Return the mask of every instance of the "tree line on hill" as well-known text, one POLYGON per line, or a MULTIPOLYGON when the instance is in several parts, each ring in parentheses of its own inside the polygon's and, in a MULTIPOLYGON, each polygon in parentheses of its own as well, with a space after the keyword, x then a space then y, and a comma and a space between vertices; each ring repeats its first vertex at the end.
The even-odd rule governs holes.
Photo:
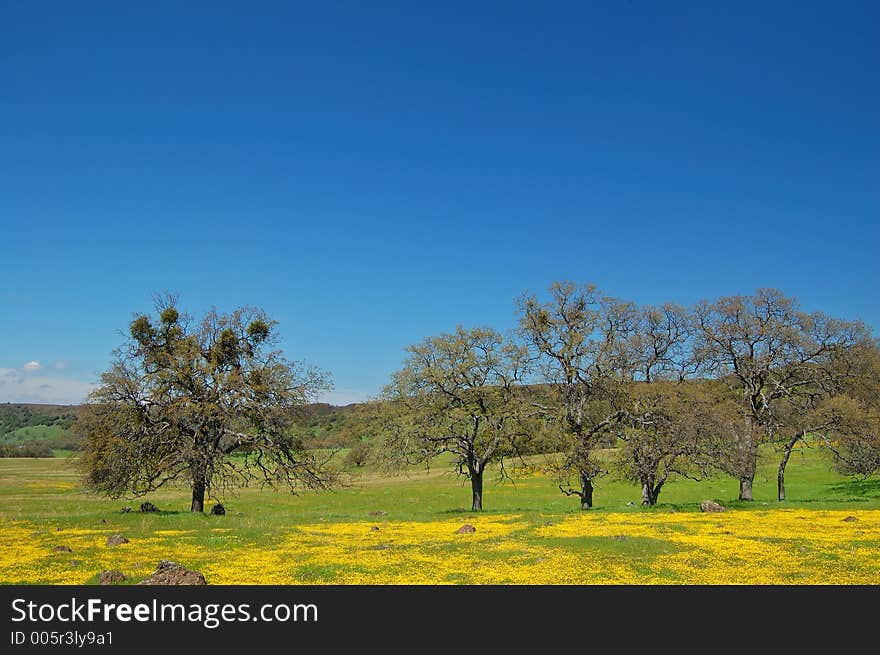
POLYGON ((519 331, 508 337, 488 328, 463 329, 433 337, 407 349, 410 355, 385 392, 398 410, 385 432, 384 456, 395 462, 419 460, 451 452, 461 473, 471 480, 474 510, 482 508, 482 482, 486 465, 506 459, 519 454, 539 426, 556 434, 563 457, 556 468, 561 491, 579 498, 582 508, 592 507, 594 480, 604 472, 595 450, 610 438, 619 445, 616 463, 625 476, 641 485, 643 505, 654 505, 665 483, 674 475, 702 478, 719 469, 739 480, 741 500, 751 501, 760 443, 779 443, 778 499, 785 500, 785 468, 797 443, 811 438, 830 450, 841 471, 866 475, 878 470, 878 381, 880 377, 877 343, 865 324, 802 311, 796 301, 775 290, 702 302, 694 306, 642 306, 605 295, 595 287, 556 282, 545 299, 526 294, 517 301, 519 331), (528 380, 542 382, 540 397, 524 392, 528 380))
POLYGON ((390 470, 450 455, 457 471, 470 481, 473 510, 483 509, 483 478, 491 465, 506 477, 510 459, 537 452, 557 453, 553 468, 561 492, 578 498, 582 509, 592 508, 594 483, 609 463, 596 454, 602 446, 615 445, 615 470, 641 486, 643 505, 655 505, 664 486, 674 475, 700 479, 721 470, 738 479, 740 500, 751 501, 760 444, 771 443, 779 448, 778 499, 785 500, 785 469, 795 446, 808 441, 827 449, 840 472, 865 476, 880 470, 880 347, 864 323, 803 311, 796 300, 771 289, 691 305, 643 306, 606 295, 594 286, 559 281, 543 297, 527 294, 517 299, 518 330, 506 336, 489 327, 459 328, 415 343, 378 401, 339 411, 307 403, 330 384, 328 374, 288 359, 277 348, 276 324, 262 310, 246 307, 224 315, 213 309, 199 320, 179 312, 175 297, 159 298, 154 316, 139 314, 76 427, 86 444, 83 462, 89 484, 110 496, 144 495, 173 480, 186 480, 192 489, 191 510, 203 512, 205 497, 250 484, 321 489, 339 484, 339 471, 315 437, 344 432, 353 466, 369 457, 390 470))

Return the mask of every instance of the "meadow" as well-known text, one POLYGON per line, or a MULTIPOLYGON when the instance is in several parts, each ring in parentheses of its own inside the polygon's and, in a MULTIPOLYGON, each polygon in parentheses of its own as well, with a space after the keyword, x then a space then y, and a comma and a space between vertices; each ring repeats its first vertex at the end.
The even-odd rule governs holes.
POLYGON ((355 470, 349 487, 330 492, 293 494, 251 488, 223 498, 227 515, 190 514, 188 489, 169 488, 146 497, 163 511, 144 514, 137 512, 141 500, 110 500, 83 489, 74 458, 36 459, 0 459, 0 584, 92 584, 103 569, 121 569, 130 584, 147 577, 164 558, 202 572, 210 584, 880 584, 880 479, 859 480, 834 474, 821 450, 804 449, 792 456, 787 475, 789 501, 775 501, 775 455, 765 451, 751 504, 737 501, 737 481, 722 475, 701 483, 678 479, 664 487, 658 507, 642 508, 636 486, 607 476, 598 483, 593 511, 580 512, 575 499, 561 495, 554 480, 541 472, 540 457, 516 471, 515 480, 501 483, 487 474, 484 512, 470 512, 470 487, 441 466, 391 478, 369 467, 355 470), (699 502, 711 498, 728 507, 724 513, 701 513, 699 502), (107 537, 121 533, 130 542, 110 547, 107 537), (456 533, 464 523, 477 528, 472 534, 456 533), (57 546, 68 546, 71 552, 55 552, 57 546), (120 513, 125 504, 135 511, 120 513))

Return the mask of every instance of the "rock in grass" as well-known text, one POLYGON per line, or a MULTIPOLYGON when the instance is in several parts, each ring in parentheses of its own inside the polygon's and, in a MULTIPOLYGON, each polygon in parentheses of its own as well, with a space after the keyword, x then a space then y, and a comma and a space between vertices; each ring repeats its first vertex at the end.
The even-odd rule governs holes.
POLYGON ((841 520, 844 522, 853 522, 858 521, 858 518, 850 515, 841 520))
POLYGON ((705 500, 700 503, 700 508, 702 512, 712 513, 715 512, 723 512, 727 509, 715 501, 709 500, 705 500))
POLYGON ((475 533, 477 528, 469 524, 465 524, 460 527, 456 532, 456 534, 460 534, 475 533))
POLYGON ((375 511, 370 511, 369 514, 371 516, 386 516, 387 512, 380 510, 373 510, 375 511))
POLYGON ((68 552, 68 553, 72 552, 71 548, 68 546, 64 545, 60 545, 55 547, 54 546, 53 552, 68 552))
POLYGON ((132 508, 128 506, 124 506, 120 511, 120 513, 126 514, 124 513, 130 513, 132 510, 132 508))
POLYGON ((156 570, 153 574, 137 584, 142 585, 206 585, 207 583, 203 575, 199 572, 189 570, 177 563, 166 560, 160 560, 156 570))
POLYGON ((147 501, 140 505, 140 512, 145 513, 157 512, 159 511, 158 507, 151 502, 147 501))
POLYGON ((104 570, 99 573, 98 580, 98 584, 103 585, 110 585, 122 582, 126 580, 126 576, 119 570, 104 570))
POLYGON ((129 540, 122 535, 116 534, 108 537, 107 542, 107 546, 110 547, 117 546, 122 544, 129 543, 129 540))

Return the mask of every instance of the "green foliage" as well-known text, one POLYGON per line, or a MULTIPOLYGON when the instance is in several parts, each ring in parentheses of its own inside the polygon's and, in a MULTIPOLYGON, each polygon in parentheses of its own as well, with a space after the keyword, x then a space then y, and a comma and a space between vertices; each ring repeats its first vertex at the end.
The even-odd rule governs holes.
POLYGON ((362 440, 369 440, 381 433, 381 418, 389 409, 381 401, 343 406, 335 406, 324 403, 314 403, 300 409, 294 417, 291 429, 291 433, 301 440, 306 447, 331 449, 352 447, 362 440))
POLYGON ((232 329, 226 328, 220 332, 213 349, 213 354, 218 365, 233 364, 237 359, 240 352, 240 346, 238 338, 232 329))
POLYGON ((359 468, 363 467, 367 462, 371 453, 370 443, 362 440, 355 443, 348 451, 343 459, 343 463, 347 466, 353 466, 359 468))
POLYGON ((179 316, 179 312, 175 307, 171 306, 166 308, 161 311, 160 315, 160 319, 164 326, 171 326, 177 323, 179 316))
POLYGON ((130 325, 130 334, 133 339, 142 345, 151 342, 155 337, 155 333, 148 316, 140 315, 130 325))
POLYGON ((458 471, 471 478, 481 474, 487 463, 521 454, 520 447, 530 436, 523 419, 528 413, 521 384, 528 367, 528 354, 524 348, 506 339, 496 331, 486 328, 466 329, 460 326, 454 333, 444 333, 407 347, 408 355, 403 368, 395 373, 385 392, 392 409, 385 442, 385 455, 391 461, 425 461, 443 453, 455 454, 458 471))
POLYGON ((256 319, 249 324, 247 330, 248 337, 255 343, 259 344, 268 339, 270 332, 270 325, 265 321, 260 319, 256 319))

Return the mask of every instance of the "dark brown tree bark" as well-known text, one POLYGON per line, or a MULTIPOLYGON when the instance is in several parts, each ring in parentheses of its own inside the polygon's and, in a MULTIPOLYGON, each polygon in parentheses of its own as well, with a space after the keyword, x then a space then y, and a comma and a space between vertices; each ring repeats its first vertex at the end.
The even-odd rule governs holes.
POLYGON ((785 473, 786 467, 794 447, 803 435, 800 433, 791 438, 786 444, 783 451, 783 455, 779 466, 777 479, 778 495, 778 501, 783 501, 786 499, 785 488, 785 473))
POLYGON ((593 486, 591 478, 585 475, 581 475, 581 491, 580 495, 581 503, 581 510, 587 510, 592 508, 593 504, 593 486))
POLYGON ((749 422, 749 428, 746 441, 744 445, 745 453, 746 457, 741 463, 742 468, 739 476, 740 485, 739 500, 746 501, 753 501, 753 483, 756 473, 758 450, 756 434, 757 428, 757 423, 754 419, 750 417, 749 422))
POLYGON ((482 472, 471 472, 470 476, 472 491, 472 511, 482 511, 483 479, 483 473, 482 472))
POLYGON ((191 512, 204 512, 204 503, 206 487, 204 481, 198 480, 193 483, 192 492, 191 512))

